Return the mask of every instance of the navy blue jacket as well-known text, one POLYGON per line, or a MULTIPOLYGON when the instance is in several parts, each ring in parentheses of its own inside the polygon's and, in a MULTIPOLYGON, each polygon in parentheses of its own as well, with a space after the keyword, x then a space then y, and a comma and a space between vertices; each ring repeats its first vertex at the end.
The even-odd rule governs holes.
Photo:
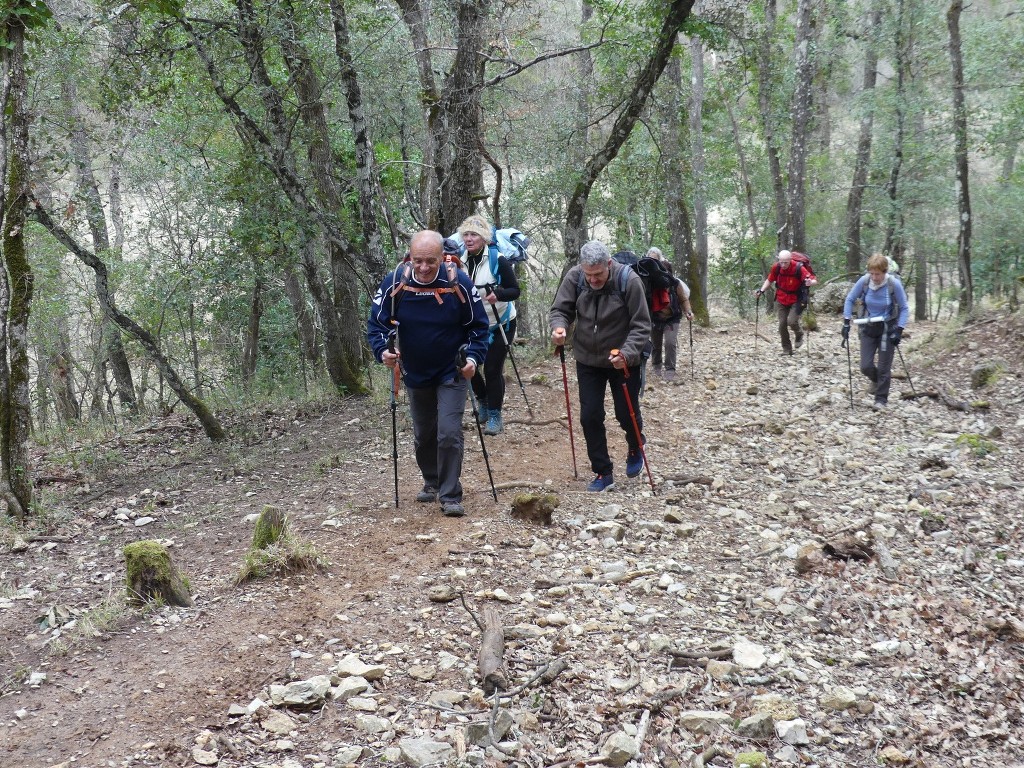
POLYGON ((443 262, 434 281, 427 284, 416 282, 410 265, 403 264, 384 278, 373 299, 368 322, 367 337, 378 363, 388 347, 388 336, 396 327, 402 372, 407 386, 413 388, 435 387, 460 375, 456 365, 457 350, 464 344, 468 344, 467 356, 479 366, 486 357, 488 342, 488 320, 481 298, 468 275, 461 270, 455 270, 455 281, 451 281, 443 262), (420 290, 435 288, 449 290, 457 285, 458 292, 431 293, 402 290, 392 298, 392 291, 399 283, 408 265, 408 284, 420 290))

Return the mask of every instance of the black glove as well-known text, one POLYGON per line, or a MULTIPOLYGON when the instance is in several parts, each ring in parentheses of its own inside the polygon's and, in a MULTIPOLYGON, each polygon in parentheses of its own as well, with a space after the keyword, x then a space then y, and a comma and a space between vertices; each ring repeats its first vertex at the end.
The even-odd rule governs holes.
POLYGON ((843 323, 841 333, 844 341, 848 341, 850 333, 851 327, 851 320, 845 319, 843 323))
POLYGON ((894 346, 898 346, 900 342, 902 337, 903 329, 898 327, 891 331, 889 335, 889 339, 894 346))

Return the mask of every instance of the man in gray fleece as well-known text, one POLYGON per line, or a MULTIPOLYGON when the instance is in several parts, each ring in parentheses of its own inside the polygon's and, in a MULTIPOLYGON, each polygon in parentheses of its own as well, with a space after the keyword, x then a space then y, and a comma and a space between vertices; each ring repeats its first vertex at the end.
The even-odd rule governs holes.
POLYGON ((624 432, 628 446, 626 477, 637 477, 643 469, 643 459, 622 386, 623 378, 628 369, 625 381, 641 435, 643 427, 639 398, 641 378, 641 355, 651 337, 651 322, 641 278, 631 269, 614 261, 607 247, 599 241, 590 241, 581 248, 579 264, 570 269, 560 285, 549 314, 552 341, 557 347, 566 344, 569 329, 574 323, 573 348, 576 364, 580 406, 580 418, 592 471, 597 475, 588 486, 589 491, 604 491, 614 487, 613 463, 609 455, 605 423, 605 390, 610 383, 616 419, 624 432))

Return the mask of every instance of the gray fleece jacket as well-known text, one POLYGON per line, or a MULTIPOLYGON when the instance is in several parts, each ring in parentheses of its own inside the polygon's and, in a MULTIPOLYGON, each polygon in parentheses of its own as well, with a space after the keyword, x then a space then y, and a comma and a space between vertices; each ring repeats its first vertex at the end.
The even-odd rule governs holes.
POLYGON ((620 349, 631 367, 640 364, 641 353, 649 342, 651 334, 651 322, 641 277, 627 267, 612 260, 609 279, 600 290, 593 290, 583 277, 579 264, 571 268, 560 285, 549 313, 549 325, 552 330, 560 327, 568 330, 575 321, 573 348, 577 362, 596 367, 612 367, 608 359, 611 348, 620 349), (621 269, 628 272, 624 293, 619 290, 621 269))

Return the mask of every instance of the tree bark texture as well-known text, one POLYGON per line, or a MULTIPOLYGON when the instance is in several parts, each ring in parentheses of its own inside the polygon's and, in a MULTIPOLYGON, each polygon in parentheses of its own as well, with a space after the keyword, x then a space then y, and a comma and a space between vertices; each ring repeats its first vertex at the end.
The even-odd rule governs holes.
POLYGON ((71 235, 52 219, 51 215, 35 200, 32 215, 63 245, 96 274, 97 290, 105 294, 112 318, 117 325, 139 341, 173 391, 197 418, 202 426, 206 435, 212 440, 223 440, 227 435, 220 423, 206 405, 186 388, 176 371, 161 351, 154 337, 132 319, 117 309, 109 292, 106 264, 94 254, 80 245, 71 235))
POLYGON ((360 218, 371 275, 382 277, 387 271, 387 260, 373 204, 377 187, 377 173, 373 145, 369 132, 361 90, 351 55, 347 19, 343 2, 339 0, 330 0, 330 6, 335 38, 335 51, 340 67, 342 85, 344 89, 355 149, 360 218))
POLYGON ((795 48, 796 68, 796 86, 793 98, 792 113, 793 119, 791 139, 791 152, 788 167, 787 208, 785 244, 792 250, 806 251, 805 216, 806 169, 813 118, 813 84, 814 64, 811 53, 813 31, 812 14, 813 0, 798 0, 795 48))
POLYGON ((871 156, 874 110, 874 92, 877 79, 878 62, 877 37, 881 19, 881 11, 876 8, 871 11, 867 33, 861 98, 863 102, 852 183, 847 202, 846 219, 846 270, 848 274, 859 274, 863 260, 861 249, 861 210, 866 187, 871 156))
POLYGON ((969 189, 968 137, 961 35, 959 22, 963 7, 963 0, 952 0, 947 13, 947 23, 949 34, 949 50, 952 67, 953 101, 953 123, 957 203, 959 216, 957 243, 957 258, 960 282, 960 289, 958 314, 963 315, 970 313, 973 307, 973 285, 971 267, 972 216, 969 189))
POLYGON ((615 157, 627 139, 642 111, 649 95, 665 67, 673 49, 679 30, 689 16, 694 0, 672 0, 655 41, 655 47, 650 57, 638 74, 631 87, 623 108, 615 120, 604 146, 588 158, 567 204, 566 222, 563 240, 565 254, 568 265, 574 264, 578 261, 580 249, 585 241, 587 232, 584 222, 587 201, 595 183, 602 172, 615 157))
MULTIPOLYGON (((660 103, 661 143, 661 162, 665 179, 665 196, 668 226, 671 239, 676 274, 688 276, 690 265, 694 258, 692 233, 683 180, 692 174, 686 163, 686 154, 683 150, 687 134, 680 120, 682 85, 681 67, 677 57, 671 57, 665 68, 666 83, 664 89, 665 97, 660 103)), ((701 320, 706 316, 706 302, 703 315, 692 293, 691 303, 697 317, 701 320)))
POLYGON ((293 268, 289 265, 284 272, 284 290, 295 317, 300 353, 307 364, 316 365, 321 359, 320 343, 314 317, 307 305, 305 296, 298 278, 293 268))
POLYGON ((262 315, 262 280, 257 276, 254 281, 248 322, 243 347, 241 370, 241 377, 244 389, 250 390, 252 386, 256 372, 258 360, 260 326, 262 315))
POLYGON ((773 74, 776 70, 773 52, 773 44, 777 36, 777 16, 775 0, 765 0, 765 26, 761 36, 758 51, 758 105, 773 192, 777 251, 781 249, 788 240, 786 229, 788 207, 785 182, 783 175, 777 123, 774 114, 773 102, 778 88, 773 78, 773 74))
MULTIPOLYGON (((885 238, 883 252, 901 263, 904 247, 903 238, 904 222, 902 203, 899 198, 899 185, 902 169, 906 130, 907 98, 907 84, 913 73, 910 67, 913 36, 905 27, 906 7, 908 0, 896 0, 896 24, 894 36, 894 48, 896 87, 894 111, 896 124, 893 140, 893 154, 892 165, 886 187, 889 208, 887 213, 885 238)), ((927 318, 927 309, 915 303, 915 318, 921 320, 927 318), (921 316, 916 315, 918 311, 923 312, 921 316)), ((922 272, 918 271, 918 284, 925 280, 922 272)))
POLYGON ((695 258, 690 260, 687 283, 697 298, 695 305, 691 294, 691 305, 702 322, 707 323, 709 319, 707 295, 707 268, 708 254, 707 209, 704 186, 706 169, 703 130, 703 109, 705 93, 704 80, 704 51, 701 39, 695 35, 690 41, 691 67, 691 81, 689 122, 692 159, 693 201, 695 244, 695 258))
POLYGON ((34 276, 26 254, 24 233, 28 207, 29 177, 29 115, 27 109, 28 89, 25 70, 25 29, 17 15, 9 14, 0 23, 0 38, 7 43, 0 54, 3 58, 5 81, 4 121, 8 124, 10 148, 6 157, 6 169, 3 218, 0 228, 3 261, 0 280, 0 414, 0 495, 7 504, 7 514, 23 520, 30 512, 33 499, 32 472, 28 443, 31 431, 30 368, 28 349, 28 325, 34 286, 34 276))
POLYGON ((480 53, 485 47, 484 28, 489 9, 489 0, 479 0, 454 4, 455 14, 453 21, 455 53, 450 69, 444 75, 443 86, 439 89, 434 78, 434 66, 427 34, 429 10, 421 0, 397 0, 406 24, 409 29, 420 79, 420 89, 427 135, 424 151, 419 204, 425 227, 449 234, 469 215, 476 211, 474 199, 482 195, 482 137, 483 133, 482 96, 484 63, 480 53))
POLYGON ((716 79, 718 83, 720 96, 729 118, 732 131, 733 141, 737 157, 741 188, 753 240, 757 242, 760 238, 760 229, 754 207, 753 194, 753 189, 746 160, 746 153, 743 147, 739 124, 736 117, 732 102, 732 97, 726 93, 722 79, 718 77, 716 68, 716 79))
MULTIPOLYGON (((60 84, 71 131, 70 136, 71 153, 78 173, 79 193, 85 206, 85 214, 93 245, 93 251, 101 258, 115 255, 112 250, 106 218, 97 180, 92 167, 92 148, 85 126, 76 85, 68 76, 60 84)), ((103 348, 115 380, 118 398, 122 408, 129 414, 137 414, 138 408, 131 369, 120 332, 111 321, 109 310, 103 298, 98 296, 103 316, 101 321, 104 326, 102 332, 103 348)))

